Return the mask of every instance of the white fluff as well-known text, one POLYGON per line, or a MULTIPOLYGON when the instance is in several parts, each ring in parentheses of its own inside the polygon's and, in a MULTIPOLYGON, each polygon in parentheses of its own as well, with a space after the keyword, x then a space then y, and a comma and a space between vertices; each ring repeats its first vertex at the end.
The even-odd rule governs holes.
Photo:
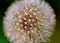
MULTIPOLYGON (((40 0, 20 0, 22 1, 17 1, 12 4, 7 10, 5 13, 6 15, 6 17, 4 17, 4 22, 3 20, 4 24, 3 22, 4 26, 4 29, 5 35, 9 38, 11 42, 16 43, 37 43, 46 42, 46 40, 48 40, 52 34, 53 28, 54 30, 55 22, 55 15, 52 8, 51 7, 47 2, 40 0), (36 32, 37 28, 35 27, 32 29, 30 33, 32 34, 30 35, 34 37, 31 37, 31 40, 29 37, 29 31, 27 34, 24 30, 20 30, 22 29, 20 28, 18 23, 17 25, 14 23, 17 23, 17 21, 22 21, 20 19, 22 18, 18 18, 20 17, 18 16, 25 17, 23 16, 27 14, 27 11, 30 11, 26 9, 30 9, 31 12, 35 14, 36 14, 36 15, 41 22, 38 23, 40 24, 36 26, 41 30, 38 30, 38 33, 36 32), (31 11, 33 10, 38 10, 35 12, 31 11), (34 8, 34 6, 35 6, 35 7, 34 8), (34 29, 34 30, 33 31, 33 29, 34 29), (39 35, 41 36, 38 36, 39 35)), ((26 26, 26 28, 27 28, 27 27, 26 26)))

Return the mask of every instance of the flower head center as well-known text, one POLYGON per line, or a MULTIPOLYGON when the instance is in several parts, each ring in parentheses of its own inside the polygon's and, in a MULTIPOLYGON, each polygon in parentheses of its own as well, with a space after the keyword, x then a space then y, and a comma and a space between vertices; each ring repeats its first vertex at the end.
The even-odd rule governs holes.
POLYGON ((26 14, 28 15, 23 15, 25 16, 21 18, 20 27, 26 31, 29 31, 35 28, 32 28, 37 25, 38 19, 37 20, 36 15, 29 13, 26 14))

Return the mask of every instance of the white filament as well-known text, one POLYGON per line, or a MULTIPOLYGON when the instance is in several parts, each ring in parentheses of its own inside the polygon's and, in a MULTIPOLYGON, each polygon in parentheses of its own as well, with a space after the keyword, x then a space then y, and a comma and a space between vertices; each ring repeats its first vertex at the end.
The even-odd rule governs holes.
MULTIPOLYGON (((5 35, 9 38, 11 42, 16 43, 37 43, 46 42, 46 40, 48 40, 52 34, 53 29, 55 25, 55 16, 53 10, 50 5, 46 2, 42 0, 20 0, 22 1, 17 1, 11 5, 5 13, 6 15, 6 17, 4 17, 4 29, 5 35), (23 27, 23 25, 18 23, 21 22, 22 22, 21 17, 23 17, 24 19, 25 20, 27 19, 25 18, 24 17, 24 15, 28 15, 27 11, 28 12, 32 12, 31 13, 37 16, 37 18, 41 21, 36 23, 38 23, 38 26, 35 22, 34 25, 36 26, 40 29, 38 31, 37 28, 33 26, 32 22, 30 25, 34 27, 33 28, 31 27, 30 26, 31 32, 28 31, 28 33, 27 33, 23 30, 20 28, 20 26, 23 27), (31 33, 31 37, 32 37, 30 40, 29 33, 31 33), (35 10, 34 12, 32 11, 35 10), (41 36, 38 36, 39 35, 41 36)), ((34 19, 30 20, 32 19, 27 20, 30 22, 33 21, 34 23, 34 19)), ((29 23, 25 22, 23 23, 27 24, 29 23)), ((30 17, 33 17, 31 14, 30 17)), ((26 25, 25 28, 27 29, 26 25)))

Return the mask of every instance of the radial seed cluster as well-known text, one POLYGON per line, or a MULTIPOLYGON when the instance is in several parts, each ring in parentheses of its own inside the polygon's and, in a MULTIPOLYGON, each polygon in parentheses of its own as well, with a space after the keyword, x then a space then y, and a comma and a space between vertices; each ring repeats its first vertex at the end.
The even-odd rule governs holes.
POLYGON ((53 10, 50 5, 46 2, 42 0, 20 0, 22 1, 17 1, 10 6, 5 13, 6 15, 5 14, 3 25, 4 23, 4 29, 5 35, 9 38, 12 43, 36 43, 47 42, 45 41, 49 40, 50 36, 51 36, 54 29, 53 29, 55 25, 55 16, 53 10))

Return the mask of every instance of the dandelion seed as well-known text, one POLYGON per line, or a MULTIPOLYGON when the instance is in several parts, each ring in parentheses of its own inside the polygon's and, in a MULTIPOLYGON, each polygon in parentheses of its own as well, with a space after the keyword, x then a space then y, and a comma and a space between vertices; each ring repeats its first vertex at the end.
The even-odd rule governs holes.
POLYGON ((16 43, 37 43, 46 42, 48 39, 49 41, 49 39, 52 34, 52 32, 54 28, 56 21, 55 23, 56 19, 55 21, 55 15, 52 8, 51 7, 48 3, 43 0, 20 0, 22 1, 17 1, 10 6, 8 10, 7 10, 5 14, 6 14, 6 17, 4 17, 4 22, 3 20, 4 24, 4 29, 5 35, 9 38, 11 42, 16 43), (17 40, 16 36, 17 37, 19 38, 17 40), (12 21, 13 19, 14 21, 12 21), (15 30, 14 28, 15 26, 15 30), (19 15, 19 16, 18 17, 18 15, 19 15), (17 16, 17 17, 16 18, 16 16, 17 16), (51 16, 52 16, 52 17, 51 18, 51 16), (15 19, 16 19, 17 20, 15 20, 15 19), (17 36, 16 35, 17 33, 17 36))

